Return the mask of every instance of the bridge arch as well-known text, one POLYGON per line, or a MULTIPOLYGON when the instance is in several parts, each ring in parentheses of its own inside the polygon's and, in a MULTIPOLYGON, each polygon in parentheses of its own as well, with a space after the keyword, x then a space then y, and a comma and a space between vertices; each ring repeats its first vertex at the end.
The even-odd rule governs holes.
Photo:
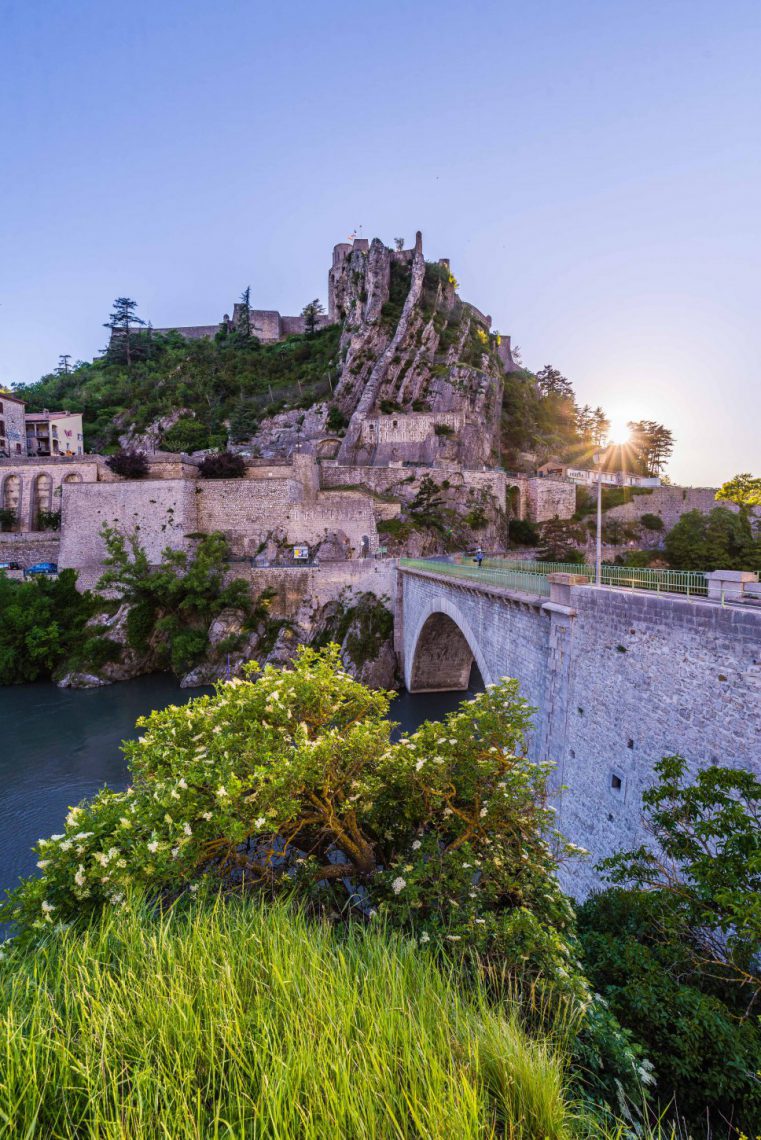
POLYGON ((409 641, 410 652, 405 655, 405 685, 409 692, 466 690, 468 686, 472 664, 476 662, 485 685, 492 683, 493 678, 477 640, 466 618, 455 604, 443 596, 427 603, 419 614, 412 636, 409 641))

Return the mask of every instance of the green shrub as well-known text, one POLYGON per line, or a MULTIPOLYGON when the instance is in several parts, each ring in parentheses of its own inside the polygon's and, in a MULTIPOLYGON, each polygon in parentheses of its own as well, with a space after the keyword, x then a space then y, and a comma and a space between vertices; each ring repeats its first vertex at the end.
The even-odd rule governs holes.
POLYGON ((61 511, 40 509, 37 512, 37 525, 40 530, 58 531, 60 529, 61 517, 61 511))
POLYGON ((446 424, 436 424, 434 429, 436 437, 450 438, 454 436, 455 432, 453 428, 446 424))
POLYGON ((511 544, 517 546, 534 546, 538 544, 539 540, 539 530, 538 525, 526 519, 510 518, 508 525, 508 536, 511 544))
POLYGON ((667 757, 656 766, 657 783, 643 794, 643 806, 653 844, 616 855, 601 865, 615 887, 589 900, 579 911, 579 924, 587 972, 616 1015, 646 1047, 655 1065, 659 1093, 664 1104, 674 1097, 676 1109, 701 1135, 730 1121, 736 1130, 751 1132, 761 1118, 761 1087, 757 1073, 761 1046, 761 1025, 756 1011, 761 993, 758 952, 761 941, 761 835, 758 824, 761 801, 761 784, 750 771, 714 766, 704 769, 688 784, 686 762, 680 757, 667 757))
POLYGON ((707 514, 694 510, 684 513, 664 539, 665 554, 671 566, 678 569, 712 570, 717 569, 744 570, 756 570, 761 564, 761 532, 754 533, 750 518, 744 513, 737 514, 718 506, 707 514))
POLYGON ((212 436, 207 425, 196 419, 189 417, 182 417, 172 427, 165 432, 162 438, 162 445, 167 451, 190 453, 207 449, 213 446, 212 436))
POLYGON ((640 516, 640 522, 643 527, 650 530, 660 531, 664 529, 664 524, 663 520, 660 516, 653 513, 647 512, 640 516))
POLYGON ((0 507, 0 531, 7 532, 13 531, 17 527, 18 517, 17 510, 14 508, 4 507, 0 507))
POLYGON ((338 432, 346 428, 348 422, 345 415, 336 405, 331 405, 329 409, 326 421, 326 427, 329 432, 338 432))
POLYGON ((68 568, 54 578, 42 576, 23 582, 15 581, 0 573, 0 684, 13 684, 47 678, 60 669, 71 655, 80 647, 87 621, 94 611, 95 605, 92 593, 79 593, 76 587, 76 572, 68 568))

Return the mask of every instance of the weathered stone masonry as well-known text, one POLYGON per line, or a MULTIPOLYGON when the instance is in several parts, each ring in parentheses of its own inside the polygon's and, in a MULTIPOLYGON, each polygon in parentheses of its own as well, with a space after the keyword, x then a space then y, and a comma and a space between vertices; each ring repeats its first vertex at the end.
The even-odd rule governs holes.
POLYGON ((641 793, 653 780, 653 767, 665 754, 682 753, 694 770, 715 762, 761 771, 761 608, 730 607, 677 597, 585 586, 567 587, 568 605, 472 583, 458 583, 413 571, 400 572, 397 640, 408 688, 462 688, 464 640, 487 685, 503 676, 516 676, 526 699, 537 709, 529 754, 556 763, 555 789, 559 826, 567 837, 592 852, 592 859, 564 869, 561 877, 570 892, 583 896, 594 884, 593 863, 617 849, 644 841, 640 812, 641 793), (426 635, 435 622, 435 639, 426 635))

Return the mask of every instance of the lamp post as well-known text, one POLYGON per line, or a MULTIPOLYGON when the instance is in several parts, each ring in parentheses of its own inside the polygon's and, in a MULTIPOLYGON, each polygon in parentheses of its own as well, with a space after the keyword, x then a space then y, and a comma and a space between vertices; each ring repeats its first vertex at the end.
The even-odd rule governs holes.
POLYGON ((595 582, 597 586, 601 586, 602 544, 602 511, 601 488, 602 460, 602 452, 596 452, 593 457, 597 467, 597 502, 596 525, 596 551, 595 574, 595 582))

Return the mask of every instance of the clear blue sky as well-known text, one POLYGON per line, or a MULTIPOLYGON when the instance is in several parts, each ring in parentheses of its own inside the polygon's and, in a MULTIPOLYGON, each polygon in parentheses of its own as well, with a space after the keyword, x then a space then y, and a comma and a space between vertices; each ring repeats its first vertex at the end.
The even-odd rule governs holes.
POLYGON ((328 3, 162 0, 110 6, 94 0, 0 0, 0 383, 31 381, 55 365, 59 352, 88 359, 105 344, 103 325, 115 295, 131 295, 156 326, 216 322, 249 282, 257 305, 295 313, 315 294, 324 298, 331 247, 355 228, 388 241, 422 228, 428 257, 450 256, 463 296, 492 314, 498 330, 511 333, 531 368, 551 362, 574 381, 581 402, 601 403, 614 418, 656 418, 672 428, 678 440, 670 474, 683 483, 716 484, 740 469, 761 472, 761 4, 756 0, 463 2, 459 0, 334 0, 328 3))

